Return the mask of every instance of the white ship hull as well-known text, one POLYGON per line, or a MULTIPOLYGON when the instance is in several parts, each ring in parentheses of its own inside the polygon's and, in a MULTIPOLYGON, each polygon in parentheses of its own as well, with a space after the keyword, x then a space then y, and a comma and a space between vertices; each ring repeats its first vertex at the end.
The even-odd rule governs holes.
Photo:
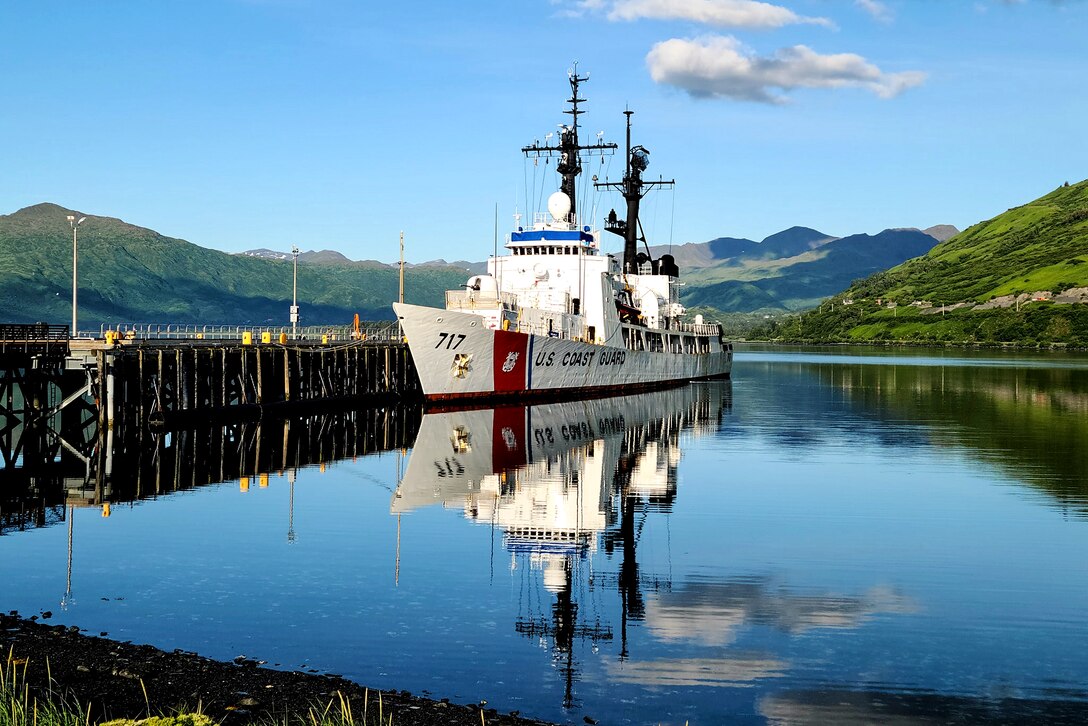
POLYGON ((393 307, 403 326, 426 399, 435 401, 480 398, 544 398, 566 394, 592 394, 666 387, 696 380, 729 377, 733 357, 731 347, 702 353, 661 352, 629 349, 501 329, 490 329, 482 316, 456 311, 398 303, 393 307))

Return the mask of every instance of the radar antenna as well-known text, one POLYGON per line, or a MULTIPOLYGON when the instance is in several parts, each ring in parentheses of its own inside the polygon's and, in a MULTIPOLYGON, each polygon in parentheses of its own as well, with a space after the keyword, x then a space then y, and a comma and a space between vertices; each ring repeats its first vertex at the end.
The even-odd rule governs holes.
POLYGON ((627 213, 625 221, 618 219, 613 209, 606 220, 605 229, 624 238, 624 250, 623 269, 626 274, 638 274, 637 243, 641 240, 645 245, 646 241, 644 233, 640 236, 639 208, 641 199, 652 189, 675 185, 674 180, 642 181, 642 174, 646 171, 649 161, 649 151, 641 145, 631 146, 631 117, 634 112, 627 108, 623 113, 627 117, 626 126, 626 169, 622 182, 596 182, 594 187, 612 189, 620 192, 627 203, 627 213))
POLYGON ((572 116, 571 125, 564 124, 560 126, 559 141, 558 146, 550 146, 546 137, 544 146, 535 140, 532 145, 521 148, 526 157, 558 157, 556 169, 562 176, 560 190, 569 197, 571 204, 569 220, 577 220, 575 180, 582 170, 580 153, 605 155, 613 152, 619 147, 614 143, 604 143, 599 140, 594 144, 581 145, 578 138, 579 116, 584 113, 578 106, 587 100, 579 97, 579 84, 588 80, 589 76, 580 77, 577 72, 577 62, 567 74, 571 88, 570 107, 563 112, 572 116))

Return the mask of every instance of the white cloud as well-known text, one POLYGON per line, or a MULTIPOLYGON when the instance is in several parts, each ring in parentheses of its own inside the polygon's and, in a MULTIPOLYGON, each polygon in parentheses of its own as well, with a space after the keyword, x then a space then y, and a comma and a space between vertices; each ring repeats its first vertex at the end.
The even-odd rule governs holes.
POLYGON ((686 20, 719 27, 758 29, 777 28, 792 24, 807 23, 832 25, 827 19, 803 17, 784 7, 754 0, 616 0, 608 14, 609 19, 630 21, 643 18, 667 20, 686 20))
POLYGON ((921 72, 886 73, 856 54, 821 55, 803 45, 782 48, 770 56, 758 56, 731 36, 710 36, 696 39, 672 39, 655 44, 645 59, 654 82, 675 86, 695 97, 720 98, 778 104, 788 102, 787 93, 799 88, 863 88, 882 98, 892 98, 909 88, 920 85, 927 76, 921 72))
POLYGON ((869 14, 876 20, 883 23, 891 23, 894 19, 894 14, 888 6, 879 0, 855 0, 855 5, 859 7, 869 14))
POLYGON ((590 12, 603 12, 608 19, 614 21, 633 21, 641 19, 668 20, 685 20, 713 26, 743 29, 771 29, 796 24, 813 24, 834 27, 833 23, 825 18, 814 18, 801 16, 785 7, 757 0, 577 0, 565 10, 567 15, 580 15, 590 12))

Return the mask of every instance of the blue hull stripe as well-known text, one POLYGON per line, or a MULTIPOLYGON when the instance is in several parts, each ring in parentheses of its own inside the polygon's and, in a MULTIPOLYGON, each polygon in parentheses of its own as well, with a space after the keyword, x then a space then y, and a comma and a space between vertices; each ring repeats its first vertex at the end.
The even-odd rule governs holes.
POLYGON ((526 362, 526 390, 532 390, 533 351, 533 342, 534 336, 530 334, 529 336, 528 349, 528 359, 526 362))

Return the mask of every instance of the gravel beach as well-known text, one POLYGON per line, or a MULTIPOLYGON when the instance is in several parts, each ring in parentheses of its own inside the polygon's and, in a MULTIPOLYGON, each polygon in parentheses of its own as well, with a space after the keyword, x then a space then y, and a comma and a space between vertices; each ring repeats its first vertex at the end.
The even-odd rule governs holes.
MULTIPOLYGON (((90 705, 93 720, 146 717, 149 703, 152 714, 196 709, 225 724, 239 724, 275 718, 282 724, 285 715, 304 716, 311 706, 324 707, 335 700, 334 710, 341 708, 338 692, 350 700, 355 719, 361 723, 365 700, 369 718, 378 717, 379 692, 340 677, 270 669, 241 656, 233 662, 220 662, 182 651, 166 652, 153 647, 84 634, 73 626, 55 626, 21 617, 15 613, 0 614, 0 646, 3 660, 26 661, 26 681, 33 691, 44 694, 52 677, 52 690, 78 702, 81 710, 90 705)), ((386 720, 392 713, 394 725, 481 725, 544 726, 546 722, 519 717, 517 713, 501 714, 485 704, 460 705, 418 697, 406 691, 381 691, 380 708, 386 720)))

